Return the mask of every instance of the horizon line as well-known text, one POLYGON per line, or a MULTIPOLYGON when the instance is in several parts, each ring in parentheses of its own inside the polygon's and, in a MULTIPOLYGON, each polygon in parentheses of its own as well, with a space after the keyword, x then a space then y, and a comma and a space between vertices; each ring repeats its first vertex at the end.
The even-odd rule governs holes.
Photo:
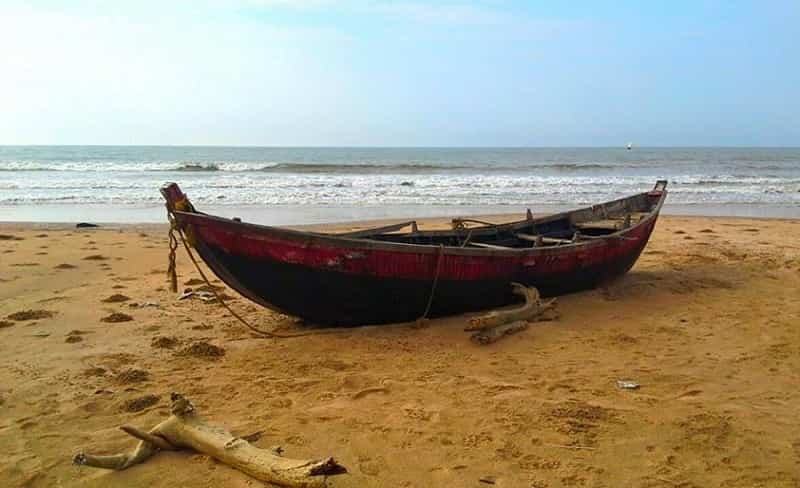
MULTIPOLYGON (((628 144, 616 145, 557 145, 551 146, 543 145, 539 146, 531 145, 462 145, 355 145, 281 145, 219 144, 10 144, 0 143, 0 147, 149 147, 204 148, 253 148, 276 149, 618 149, 626 149, 628 144)), ((632 149, 641 148, 647 149, 654 148, 677 148, 712 149, 800 149, 800 145, 639 145, 633 144, 632 149)))

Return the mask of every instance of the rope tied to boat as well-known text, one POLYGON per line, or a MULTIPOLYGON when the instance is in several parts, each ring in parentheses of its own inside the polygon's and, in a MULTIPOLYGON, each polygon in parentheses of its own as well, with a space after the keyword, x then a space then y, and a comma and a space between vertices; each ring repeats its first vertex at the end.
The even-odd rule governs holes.
POLYGON ((418 324, 422 324, 426 321, 432 305, 440 274, 444 251, 444 244, 439 244, 435 273, 431 286, 431 288, 426 307, 421 317, 417 321, 418 324))
MULTIPOLYGON (((348 329, 326 329, 286 334, 274 332, 266 331, 254 326, 235 311, 226 302, 201 268, 199 263, 191 250, 188 240, 174 215, 173 209, 167 204, 168 219, 170 223, 169 237, 170 239, 170 247, 168 273, 171 284, 172 291, 177 293, 176 249, 178 248, 176 232, 182 244, 195 268, 215 298, 232 316, 249 329, 254 332, 267 338, 280 339, 284 339, 315 335, 334 333, 339 333, 348 329)), ((176 206, 175 210, 179 210, 176 206)))
POLYGON ((170 289, 173 293, 177 293, 176 251, 178 246, 178 241, 175 235, 176 232, 180 233, 180 229, 174 215, 174 211, 185 211, 193 209, 187 197, 182 198, 170 206, 169 200, 166 205, 167 213, 167 217, 170 224, 170 228, 168 233, 169 243, 169 259, 167 273, 168 278, 170 281, 170 289))
POLYGON ((170 281, 170 291, 174 293, 178 292, 177 285, 176 256, 176 252, 178 245, 178 241, 174 234, 178 228, 173 215, 171 211, 168 210, 168 219, 170 223, 170 228, 168 233, 169 243, 169 250, 167 276, 170 281))

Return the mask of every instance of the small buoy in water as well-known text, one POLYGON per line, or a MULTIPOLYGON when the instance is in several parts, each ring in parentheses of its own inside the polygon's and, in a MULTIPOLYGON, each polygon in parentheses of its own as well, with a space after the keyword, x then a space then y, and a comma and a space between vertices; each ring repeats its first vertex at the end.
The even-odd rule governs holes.
POLYGON ((631 150, 632 148, 632 143, 628 143, 626 147, 628 149, 626 150, 631 150))

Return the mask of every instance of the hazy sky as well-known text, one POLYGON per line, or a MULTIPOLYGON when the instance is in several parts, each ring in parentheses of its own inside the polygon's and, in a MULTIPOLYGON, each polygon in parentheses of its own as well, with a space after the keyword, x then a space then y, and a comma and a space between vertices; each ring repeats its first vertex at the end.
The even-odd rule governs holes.
POLYGON ((408 2, 297 0, 0 1, 0 144, 205 144, 228 145, 465 145, 500 146, 621 145, 630 141, 642 145, 800 145, 800 1, 681 1, 535 2, 488 0, 480 2, 408 2))

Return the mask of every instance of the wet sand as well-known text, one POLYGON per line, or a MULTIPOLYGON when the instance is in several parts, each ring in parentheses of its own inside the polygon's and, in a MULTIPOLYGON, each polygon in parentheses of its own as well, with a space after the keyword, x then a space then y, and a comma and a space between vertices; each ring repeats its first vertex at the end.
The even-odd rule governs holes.
MULTIPOLYGON (((495 486, 500 487, 795 487, 800 485, 800 391, 800 221, 723 218, 662 217, 644 254, 631 273, 601 289, 559 297, 560 320, 533 324, 528 330, 489 346, 472 345, 463 329, 466 316, 434 320, 425 327, 366 328, 275 341, 255 337, 217 304, 192 299, 176 301, 166 282, 167 244, 164 226, 79 229, 42 225, 0 224, 0 486, 85 486, 90 487, 259 486, 258 482, 203 455, 181 452, 161 453, 143 465, 118 473, 70 465, 72 455, 81 450, 102 454, 129 449, 136 443, 117 426, 151 427, 167 415, 170 391, 188 395, 208 419, 242 435, 263 430, 257 446, 282 445, 288 457, 334 456, 351 471, 330 481, 330 486, 365 487, 495 486), (620 390, 615 381, 623 379, 641 383, 639 390, 620 390)), ((230 304, 264 329, 297 329, 290 320, 235 297, 230 304)), ((178 255, 179 282, 196 288, 198 276, 183 252, 178 255)))

